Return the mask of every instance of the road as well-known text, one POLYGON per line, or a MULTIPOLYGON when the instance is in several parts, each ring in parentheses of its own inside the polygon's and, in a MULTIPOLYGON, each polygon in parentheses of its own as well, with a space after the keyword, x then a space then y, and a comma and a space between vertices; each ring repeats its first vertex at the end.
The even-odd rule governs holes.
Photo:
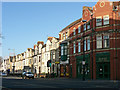
POLYGON ((65 88, 111 88, 115 89, 119 88, 120 90, 120 81, 104 80, 89 80, 83 81, 79 79, 75 79, 63 78, 41 78, 29 79, 25 79, 25 80, 20 77, 3 77, 2 80, 2 88, 18 88, 20 89, 25 88, 29 88, 27 89, 32 88, 62 88, 60 89, 65 88))

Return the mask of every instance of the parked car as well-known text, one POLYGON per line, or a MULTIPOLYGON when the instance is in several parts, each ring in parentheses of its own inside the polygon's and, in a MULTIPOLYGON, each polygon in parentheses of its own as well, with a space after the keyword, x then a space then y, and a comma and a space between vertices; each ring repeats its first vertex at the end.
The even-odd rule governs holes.
POLYGON ((22 74, 22 78, 25 79, 29 78, 30 80, 30 78, 34 79, 34 74, 31 72, 23 72, 22 74))
POLYGON ((2 71, 1 76, 6 77, 7 75, 7 73, 3 72, 2 71))
POLYGON ((40 76, 40 78, 45 78, 46 76, 46 74, 45 73, 41 73, 40 76))

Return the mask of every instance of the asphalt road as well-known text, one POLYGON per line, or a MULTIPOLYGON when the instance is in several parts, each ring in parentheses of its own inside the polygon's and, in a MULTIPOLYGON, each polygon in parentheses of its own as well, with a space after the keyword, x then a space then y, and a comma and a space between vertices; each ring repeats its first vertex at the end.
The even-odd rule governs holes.
POLYGON ((120 85, 120 81, 104 80, 89 80, 83 81, 79 79, 75 79, 61 78, 40 78, 36 79, 38 78, 32 79, 23 79, 20 77, 3 77, 2 80, 2 87, 3 89, 16 88, 21 89, 26 88, 30 89, 28 88, 62 88, 60 89, 65 88, 63 89, 67 88, 71 89, 69 88, 107 88, 118 89, 119 87, 119 90, 120 90, 120 85))

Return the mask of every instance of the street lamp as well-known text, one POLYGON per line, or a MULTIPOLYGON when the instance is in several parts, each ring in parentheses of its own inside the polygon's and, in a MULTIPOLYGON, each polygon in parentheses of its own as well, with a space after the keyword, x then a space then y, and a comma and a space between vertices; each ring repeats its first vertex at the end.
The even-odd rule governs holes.
POLYGON ((91 47, 92 51, 91 49, 92 59, 92 80, 93 78, 93 35, 94 31, 93 26, 93 12, 91 15, 91 27, 92 29, 91 38, 92 44, 91 42, 91 47))
POLYGON ((115 51, 116 56, 115 54, 116 64, 116 81, 117 79, 117 57, 118 59, 117 54, 117 30, 116 25, 117 27, 116 22, 116 14, 117 16, 116 12, 118 11, 117 6, 115 6, 114 5, 113 10, 115 13, 115 30, 114 28, 115 32, 115 49, 116 53, 115 51))
MULTIPOLYGON (((85 78, 85 56, 84 43, 84 37, 85 37, 84 33, 85 31, 83 29, 83 63, 82 61, 83 69, 83 78, 82 78, 84 82, 85 78)), ((82 20, 83 23, 87 21, 86 20, 82 20)))

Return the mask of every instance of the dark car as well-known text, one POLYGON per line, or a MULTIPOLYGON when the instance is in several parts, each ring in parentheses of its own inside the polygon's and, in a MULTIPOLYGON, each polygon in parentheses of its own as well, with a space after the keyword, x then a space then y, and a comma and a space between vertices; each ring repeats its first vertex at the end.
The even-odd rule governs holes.
POLYGON ((34 79, 34 74, 31 72, 23 72, 22 74, 22 78, 25 79, 29 78, 30 80, 30 78, 34 79))

